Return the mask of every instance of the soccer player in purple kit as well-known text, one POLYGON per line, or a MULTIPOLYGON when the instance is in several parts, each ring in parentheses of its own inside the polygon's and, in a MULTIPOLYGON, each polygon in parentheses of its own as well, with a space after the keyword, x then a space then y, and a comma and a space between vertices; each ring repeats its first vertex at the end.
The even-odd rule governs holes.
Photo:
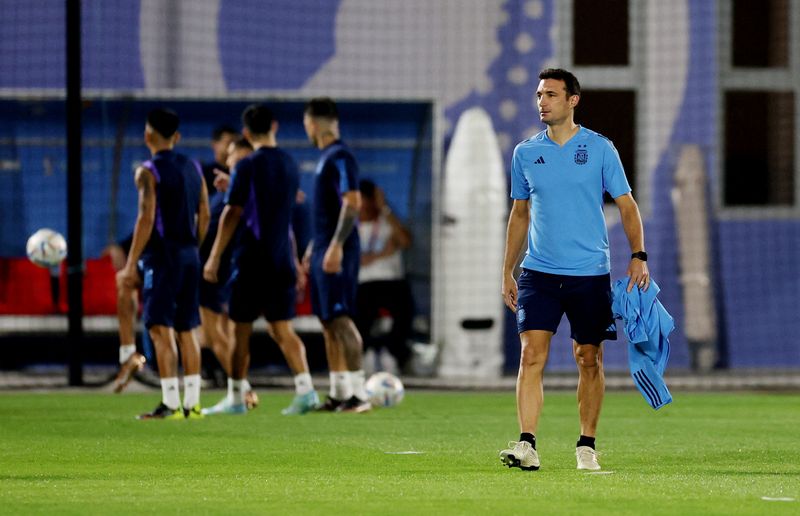
POLYGON ((172 150, 180 138, 178 116, 171 110, 158 108, 148 113, 144 140, 153 157, 136 169, 135 178, 139 198, 137 218, 130 250, 125 266, 118 274, 119 280, 133 289, 140 280, 137 265, 141 257, 143 309, 143 320, 154 343, 162 389, 162 402, 151 412, 140 415, 138 419, 178 419, 203 417, 200 410, 200 350, 192 330, 199 325, 198 295, 200 267, 198 246, 205 236, 210 217, 207 192, 200 165, 196 161, 172 150), (184 397, 182 410, 179 392, 176 335, 180 346, 184 370, 184 397))
POLYGON ((357 163, 351 151, 339 138, 338 108, 331 98, 314 98, 307 103, 304 113, 304 128, 311 142, 322 152, 316 168, 313 201, 313 239, 303 260, 310 274, 312 303, 312 309, 322 323, 331 383, 330 393, 321 410, 362 413, 371 410, 365 388, 365 376, 362 364, 364 343, 353 321, 356 309, 356 297, 360 255, 359 233, 354 230, 361 205, 357 163))
POLYGON ((291 234, 291 218, 299 186, 299 171, 293 159, 277 145, 276 136, 278 125, 270 108, 258 104, 247 107, 242 116, 244 137, 252 144, 254 152, 239 161, 233 171, 216 238, 203 272, 207 281, 216 282, 221 257, 239 225, 241 233, 233 252, 229 314, 235 325, 233 357, 228 397, 203 413, 210 414, 246 414, 243 389, 249 360, 249 342, 254 321, 262 314, 268 322, 271 334, 281 349, 294 376, 296 395, 290 406, 281 411, 285 415, 303 414, 316 408, 320 403, 308 369, 305 347, 293 328, 298 272, 297 252, 291 234))
MULTIPOLYGON (((230 372, 232 344, 232 327, 227 316, 227 307, 229 292, 226 287, 229 274, 230 253, 221 260, 220 282, 212 284, 201 278, 199 295, 201 326, 201 347, 209 348, 213 353, 213 357, 207 356, 203 366, 213 379, 215 370, 221 367, 225 372, 230 372), (215 364, 215 358, 219 365, 215 364)), ((201 164, 209 197, 209 204, 211 216, 208 233, 200 248, 201 265, 206 262, 215 238, 219 219, 224 206, 225 192, 217 189, 215 184, 220 176, 229 174, 228 162, 228 148, 240 135, 232 126, 220 125, 213 130, 211 145, 215 160, 201 164)))

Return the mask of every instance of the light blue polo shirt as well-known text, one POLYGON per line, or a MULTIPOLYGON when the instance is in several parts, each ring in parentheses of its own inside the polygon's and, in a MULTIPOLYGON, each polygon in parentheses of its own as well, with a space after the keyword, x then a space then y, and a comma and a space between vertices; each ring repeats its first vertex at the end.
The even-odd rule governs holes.
POLYGON ((603 211, 603 194, 606 190, 614 199, 631 191, 618 154, 611 141, 596 132, 580 127, 577 133, 562 147, 548 138, 546 130, 518 144, 513 153, 511 181, 511 198, 530 201, 530 223, 527 252, 522 267, 546 273, 576 276, 590 276, 610 273, 610 262, 608 236, 603 211))

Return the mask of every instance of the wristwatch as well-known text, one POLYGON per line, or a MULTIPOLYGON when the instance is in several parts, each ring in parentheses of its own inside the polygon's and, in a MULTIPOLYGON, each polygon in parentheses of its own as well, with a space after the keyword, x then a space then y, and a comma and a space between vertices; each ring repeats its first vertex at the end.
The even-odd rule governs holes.
POLYGON ((647 253, 643 251, 639 251, 631 254, 631 259, 638 259, 645 262, 647 261, 647 253))

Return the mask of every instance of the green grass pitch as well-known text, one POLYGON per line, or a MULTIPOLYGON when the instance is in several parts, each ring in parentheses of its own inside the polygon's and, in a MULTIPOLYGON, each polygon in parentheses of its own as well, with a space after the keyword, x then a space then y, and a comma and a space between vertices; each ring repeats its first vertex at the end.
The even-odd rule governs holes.
MULTIPOLYGON (((99 513, 418 514, 800 514, 800 399, 789 394, 676 394, 674 403, 655 413, 636 393, 608 393, 605 402, 598 441, 604 475, 576 471, 573 451, 578 432, 574 394, 548 392, 537 438, 543 468, 536 473, 502 467, 497 452, 518 435, 513 393, 411 392, 400 406, 363 415, 329 414, 283 417, 278 411, 290 401, 290 393, 261 390, 262 406, 245 416, 218 416, 197 421, 136 421, 133 416, 156 405, 159 394, 41 393, 0 393, 0 512, 10 514, 49 513, 99 513), (795 501, 767 501, 761 497, 791 499, 795 501)), ((219 392, 204 393, 207 405, 217 401, 219 392)))

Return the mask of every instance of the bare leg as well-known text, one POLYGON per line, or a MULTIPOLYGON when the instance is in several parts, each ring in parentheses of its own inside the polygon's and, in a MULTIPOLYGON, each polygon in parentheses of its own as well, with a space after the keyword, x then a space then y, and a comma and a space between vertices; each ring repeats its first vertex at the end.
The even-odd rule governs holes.
POLYGON ((231 373, 230 377, 234 380, 246 379, 249 365, 249 351, 250 337, 252 333, 252 323, 242 323, 236 322, 234 328, 234 346, 232 360, 231 373))
POLYGON ((183 418, 184 414, 180 410, 181 406, 179 390, 178 369, 178 355, 175 334, 171 328, 161 325, 155 325, 149 328, 149 334, 154 346, 161 380, 162 402, 153 412, 139 415, 138 419, 183 418), (169 410, 165 411, 164 407, 169 410))
MULTIPOLYGON (((362 369, 363 353, 363 342, 361 336, 352 320, 347 316, 341 316, 329 321, 326 325, 326 329, 331 335, 332 340, 337 343, 343 355, 342 358, 347 371, 356 371, 362 369)), ((326 340, 326 349, 327 347, 327 338, 326 340)))
POLYGON ((119 354, 120 368, 114 382, 114 392, 118 393, 123 391, 135 373, 144 367, 145 357, 137 352, 135 344, 136 340, 135 328, 138 305, 137 289, 129 287, 118 281, 116 286, 117 292, 117 309, 119 340, 119 354))
POLYGON ((337 410, 337 404, 352 397, 352 390, 350 382, 348 378, 348 370, 343 343, 338 340, 336 332, 331 327, 333 321, 323 322, 323 331, 326 353, 330 375, 331 384, 328 399, 323 407, 324 410, 337 410))
POLYGON ((581 429, 581 434, 590 437, 595 437, 604 395, 604 375, 602 361, 602 343, 598 345, 586 344, 579 344, 573 340, 573 352, 579 372, 579 378, 577 396, 581 429))
POLYGON ((184 376, 200 374, 200 366, 201 362, 200 347, 193 330, 188 331, 183 331, 178 333, 178 340, 180 347, 181 354, 184 371, 184 376))
POLYGON ((521 348, 521 355, 516 390, 518 419, 521 433, 528 433, 535 434, 543 404, 543 372, 548 356, 550 343, 553 333, 548 331, 538 330, 530 330, 520 334, 521 348))
POLYGON ((306 373, 309 371, 306 354, 306 350, 302 341, 294 330, 290 320, 270 322, 271 331, 271 335, 277 342, 293 374, 306 373))
POLYGON ((180 349, 184 371, 184 394, 183 403, 185 410, 189 411, 186 417, 199 417, 200 391, 200 380, 201 358, 200 348, 195 330, 191 330, 178 332, 178 344, 180 349))
POLYGON ((336 335, 328 326, 329 323, 323 323, 323 333, 325 344, 326 356, 330 372, 343 372, 348 370, 343 347, 341 343, 336 339, 336 335))
POLYGON ((371 410, 371 404, 367 401, 368 396, 365 387, 365 374, 363 368, 363 344, 362 339, 353 321, 347 316, 340 316, 327 323, 325 328, 331 339, 341 351, 340 359, 346 369, 344 376, 345 380, 343 390, 339 393, 346 402, 339 408, 344 412, 354 412, 361 413, 371 410))
POLYGON ((171 329, 165 326, 157 325, 150 328, 149 332, 155 348, 160 378, 173 378, 177 377, 178 369, 178 364, 177 349, 174 334, 171 329))
POLYGON ((249 368, 250 356, 249 349, 252 330, 252 323, 233 323, 225 316, 219 313, 218 328, 222 333, 227 327, 231 329, 232 337, 230 341, 232 345, 230 360, 230 368, 227 372, 228 380, 228 389, 226 397, 214 406, 203 410, 203 414, 214 414, 227 413, 233 408, 235 413, 241 413, 241 404, 250 410, 258 406, 258 397, 246 381, 249 368))
POLYGON ((135 331, 135 321, 138 308, 137 290, 126 287, 118 282, 117 287, 117 311, 120 345, 134 344, 136 342, 135 331))
POLYGON ((202 332, 205 337, 205 347, 211 348, 220 364, 229 377, 231 374, 231 367, 233 348, 233 341, 228 322, 226 317, 207 308, 201 306, 200 313, 202 324, 202 332))

